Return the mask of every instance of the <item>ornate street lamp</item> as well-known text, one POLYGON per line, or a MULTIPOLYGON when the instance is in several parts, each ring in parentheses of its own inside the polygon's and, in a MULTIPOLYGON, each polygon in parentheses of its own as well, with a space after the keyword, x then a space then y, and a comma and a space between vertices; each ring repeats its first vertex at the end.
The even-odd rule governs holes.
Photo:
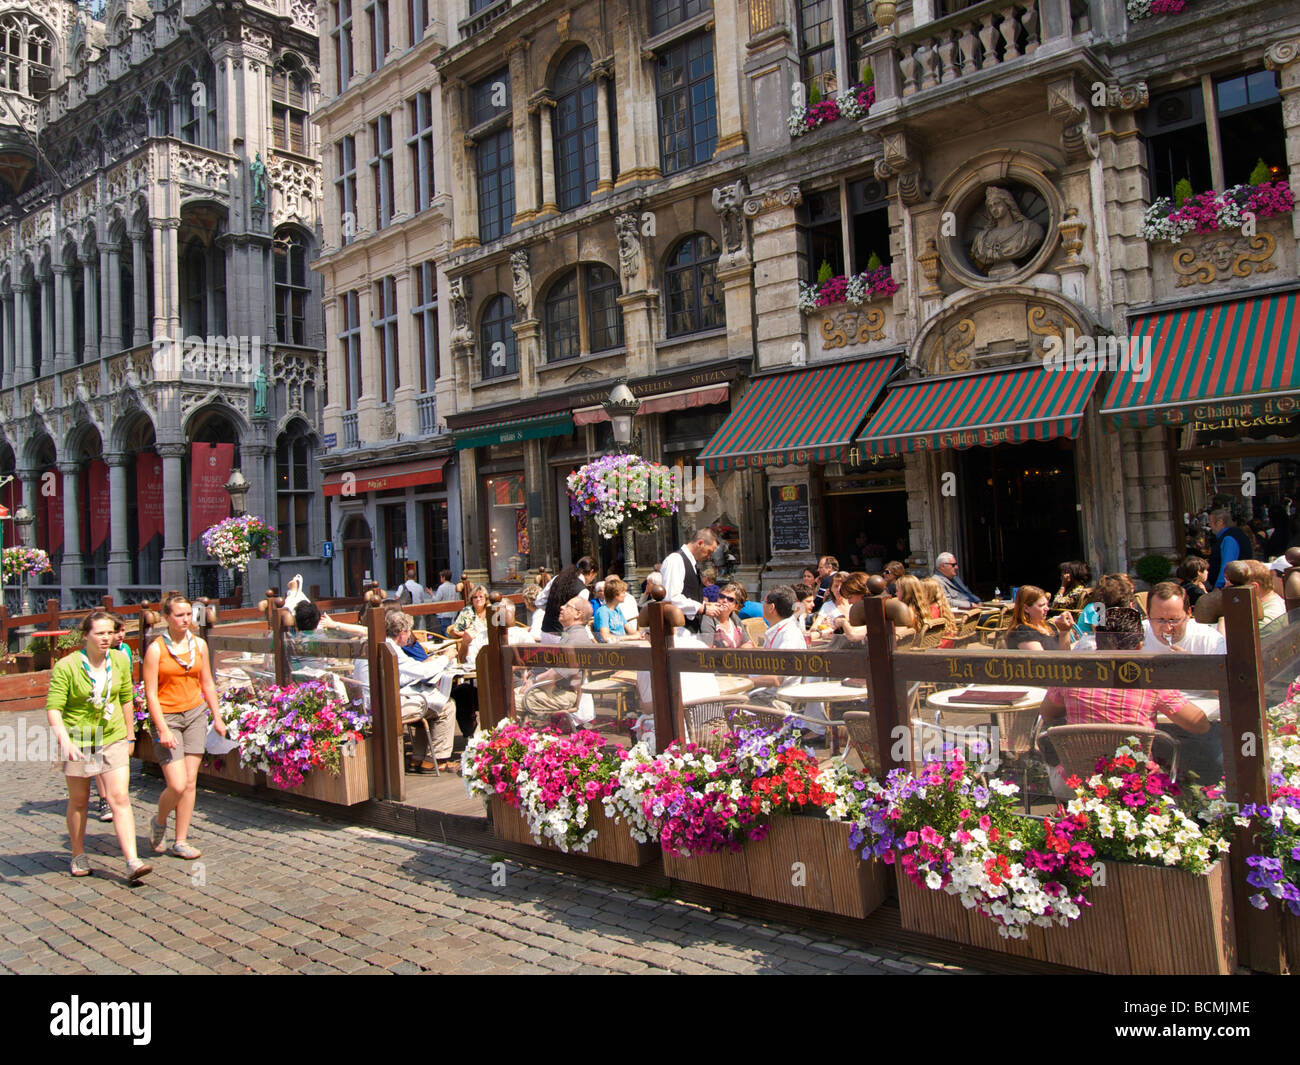
POLYGON ((234 516, 239 516, 246 513, 246 497, 251 489, 251 485, 238 468, 232 470, 229 480, 223 486, 230 496, 234 516))
MULTIPOLYGON (((14 515, 15 524, 18 530, 18 537, 20 546, 31 547, 31 528, 35 521, 35 516, 25 503, 19 505, 14 515)), ((31 610, 26 570, 20 571, 20 595, 22 602, 23 614, 31 615, 31 610)))
MULTIPOLYGON (((634 418, 640 406, 640 402, 633 394, 625 382, 619 382, 602 406, 610 418, 615 442, 619 451, 625 454, 636 454, 639 449, 639 437, 633 430, 634 418)), ((634 583, 636 566, 634 538, 634 532, 631 522, 624 522, 624 577, 630 588, 634 583)))

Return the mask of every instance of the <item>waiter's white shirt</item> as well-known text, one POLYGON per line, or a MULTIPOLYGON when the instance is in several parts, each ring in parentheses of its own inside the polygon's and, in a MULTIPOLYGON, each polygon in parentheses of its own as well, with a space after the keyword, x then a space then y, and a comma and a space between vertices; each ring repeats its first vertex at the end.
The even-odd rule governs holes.
POLYGON ((665 601, 679 607, 687 618, 693 618, 704 611, 703 603, 686 598, 684 592, 685 568, 689 557, 689 563, 697 573, 698 567, 694 559, 687 550, 687 545, 682 545, 680 549, 669 556, 661 563, 660 571, 665 591, 665 601))

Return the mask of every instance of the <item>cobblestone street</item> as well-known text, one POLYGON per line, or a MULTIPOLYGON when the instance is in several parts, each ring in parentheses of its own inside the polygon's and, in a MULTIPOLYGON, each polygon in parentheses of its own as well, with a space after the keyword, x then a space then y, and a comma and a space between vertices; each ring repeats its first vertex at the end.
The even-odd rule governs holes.
MULTIPOLYGON (((111 826, 92 820, 86 842, 95 876, 76 880, 69 875, 63 777, 46 765, 9 762, 0 777, 0 971, 8 973, 465 973, 937 973, 959 971, 950 965, 875 950, 780 925, 716 916, 704 910, 627 891, 607 884, 503 862, 494 866, 492 855, 349 826, 201 788, 192 840, 205 854, 197 863, 155 856, 155 873, 129 888, 111 826)), ((133 765, 133 794, 142 855, 149 844, 142 831, 162 784, 133 765)))

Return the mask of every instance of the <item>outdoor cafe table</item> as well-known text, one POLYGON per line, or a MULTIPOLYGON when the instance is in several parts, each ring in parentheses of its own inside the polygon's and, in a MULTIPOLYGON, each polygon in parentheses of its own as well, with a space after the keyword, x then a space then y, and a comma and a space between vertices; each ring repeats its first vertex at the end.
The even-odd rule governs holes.
MULTIPOLYGON (((795 704, 825 703, 829 705, 857 703, 865 703, 868 698, 866 686, 847 685, 842 681, 820 680, 814 681, 791 683, 776 690, 776 698, 795 704)), ((839 741, 837 720, 828 720, 832 754, 838 753, 839 741)), ((827 718, 831 719, 831 714, 827 713, 827 718)))
POLYGON ((1046 688, 1015 685, 969 685, 965 687, 939 691, 927 696, 926 703, 928 708, 939 711, 945 715, 945 723, 962 723, 951 721, 951 717, 959 714, 963 722, 973 718, 983 718, 984 723, 999 726, 999 745, 1004 752, 1019 755, 1028 753, 1032 745, 1033 729, 1047 692, 1046 688), (959 698, 966 691, 1024 691, 1025 695, 1011 705, 992 705, 985 703, 963 702, 959 698))

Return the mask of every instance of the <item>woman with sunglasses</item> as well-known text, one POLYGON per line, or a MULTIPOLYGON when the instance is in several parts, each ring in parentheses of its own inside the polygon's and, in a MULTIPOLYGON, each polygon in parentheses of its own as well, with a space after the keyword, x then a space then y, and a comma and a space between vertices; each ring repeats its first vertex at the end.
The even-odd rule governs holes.
POLYGON ((736 649, 754 646, 745 629, 736 616, 738 611, 746 602, 746 590, 743 585, 732 582, 722 586, 718 596, 719 613, 717 617, 707 617, 701 621, 700 639, 706 644, 714 647, 736 649))

